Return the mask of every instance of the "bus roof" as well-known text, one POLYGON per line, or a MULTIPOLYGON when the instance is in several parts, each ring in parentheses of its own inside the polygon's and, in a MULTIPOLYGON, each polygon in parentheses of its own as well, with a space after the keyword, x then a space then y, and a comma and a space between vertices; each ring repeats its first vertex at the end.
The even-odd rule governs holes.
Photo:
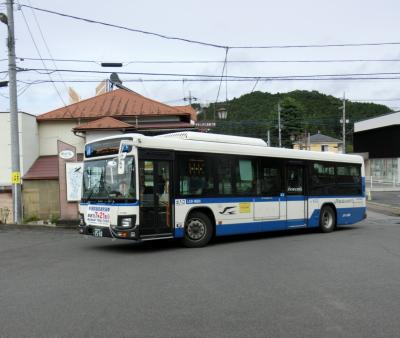
POLYGON ((136 133, 130 133, 106 137, 88 143, 95 143, 96 141, 131 137, 135 145, 139 148, 165 149, 169 150, 193 152, 202 152, 222 154, 229 154, 272 157, 279 158, 286 158, 298 160, 313 160, 337 162, 363 163, 363 158, 358 155, 351 155, 326 152, 320 152, 304 150, 297 150, 284 148, 270 147, 261 139, 227 135, 193 132, 181 133, 167 134, 155 136, 147 136, 136 133))

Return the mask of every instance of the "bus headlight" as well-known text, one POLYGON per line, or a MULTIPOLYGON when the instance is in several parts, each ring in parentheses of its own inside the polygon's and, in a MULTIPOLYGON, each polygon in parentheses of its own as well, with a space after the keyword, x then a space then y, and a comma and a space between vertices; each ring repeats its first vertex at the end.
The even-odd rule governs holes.
POLYGON ((131 228, 132 226, 132 218, 130 217, 128 218, 121 218, 120 226, 124 228, 131 228))
POLYGON ((129 229, 134 227, 136 222, 136 215, 119 215, 118 217, 117 228, 122 229, 129 229))

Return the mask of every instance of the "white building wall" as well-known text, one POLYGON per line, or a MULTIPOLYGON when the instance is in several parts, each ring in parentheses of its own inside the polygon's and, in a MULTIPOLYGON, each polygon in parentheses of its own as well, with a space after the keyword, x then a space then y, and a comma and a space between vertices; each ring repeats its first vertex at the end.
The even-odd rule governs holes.
POLYGON ((22 163, 21 167, 22 175, 26 173, 36 160, 39 156, 39 141, 38 128, 36 120, 36 116, 25 114, 20 114, 20 120, 19 124, 21 132, 20 144, 21 150, 21 159, 22 163))
POLYGON ((78 124, 74 121, 43 121, 38 124, 39 138, 39 142, 40 156, 49 155, 57 155, 57 140, 60 140, 71 145, 75 146, 77 153, 83 153, 84 146, 85 140, 81 137, 75 136, 72 130, 78 124))
MULTIPOLYGON (((19 113, 19 132, 20 154, 20 166, 21 174, 24 175, 39 155, 38 132, 36 121, 36 116, 25 113, 19 113)), ((7 111, 0 113, 0 125, 2 128, 0 134, 0 186, 7 186, 11 185, 11 142, 10 119, 10 115, 7 111)))
POLYGON ((372 118, 362 121, 356 122, 354 124, 354 132, 359 132, 373 129, 380 128, 393 125, 400 124, 400 112, 396 112, 394 113, 372 118))
POLYGON ((11 140, 10 129, 10 118, 9 113, 0 113, 0 126, 2 127, 2 131, 0 134, 0 186, 7 186, 11 185, 10 179, 11 171, 11 148, 10 144, 11 140))

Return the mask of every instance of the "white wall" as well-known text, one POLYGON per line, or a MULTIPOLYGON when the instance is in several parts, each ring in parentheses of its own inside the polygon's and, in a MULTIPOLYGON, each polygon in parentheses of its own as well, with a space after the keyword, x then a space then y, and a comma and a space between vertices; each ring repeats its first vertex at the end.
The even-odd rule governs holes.
MULTIPOLYGON (((39 155, 38 132, 36 121, 36 117, 32 115, 24 113, 19 113, 19 131, 20 153, 20 166, 21 174, 24 175, 39 155)), ((1 129, 0 136, 0 186, 6 186, 11 185, 11 143, 10 120, 10 116, 8 112, 2 112, 0 115, 0 125, 1 129)))
POLYGON ((36 120, 36 116, 25 114, 20 114, 20 120, 19 124, 21 133, 20 143, 21 155, 22 167, 21 165, 23 175, 28 171, 35 161, 39 156, 39 141, 38 128, 36 120))
POLYGON ((400 112, 396 112, 394 113, 372 118, 362 121, 356 122, 354 124, 354 132, 359 132, 383 127, 388 126, 399 124, 400 124, 400 112))
POLYGON ((0 113, 0 124, 2 131, 0 134, 0 186, 6 186, 11 185, 10 181, 11 169, 11 149, 10 144, 11 140, 10 129, 10 118, 9 113, 0 113))
POLYGON ((74 121, 43 121, 38 124, 39 138, 39 142, 40 156, 49 155, 57 155, 57 140, 60 140, 71 145, 75 146, 77 153, 83 153, 83 150, 85 141, 82 137, 75 136, 72 130, 78 124, 74 121))

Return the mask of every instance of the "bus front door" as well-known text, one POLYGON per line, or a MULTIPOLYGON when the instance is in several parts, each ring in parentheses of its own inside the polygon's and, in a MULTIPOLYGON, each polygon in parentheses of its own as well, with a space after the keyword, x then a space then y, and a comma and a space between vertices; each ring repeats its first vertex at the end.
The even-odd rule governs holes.
POLYGON ((299 228, 306 227, 307 209, 307 200, 305 196, 305 167, 302 165, 289 164, 286 168, 286 223, 288 229, 293 228, 299 228))
POLYGON ((140 238, 153 237, 160 237, 172 235, 171 199, 170 186, 171 188, 171 161, 166 160, 140 159, 139 164, 140 203, 140 238))

